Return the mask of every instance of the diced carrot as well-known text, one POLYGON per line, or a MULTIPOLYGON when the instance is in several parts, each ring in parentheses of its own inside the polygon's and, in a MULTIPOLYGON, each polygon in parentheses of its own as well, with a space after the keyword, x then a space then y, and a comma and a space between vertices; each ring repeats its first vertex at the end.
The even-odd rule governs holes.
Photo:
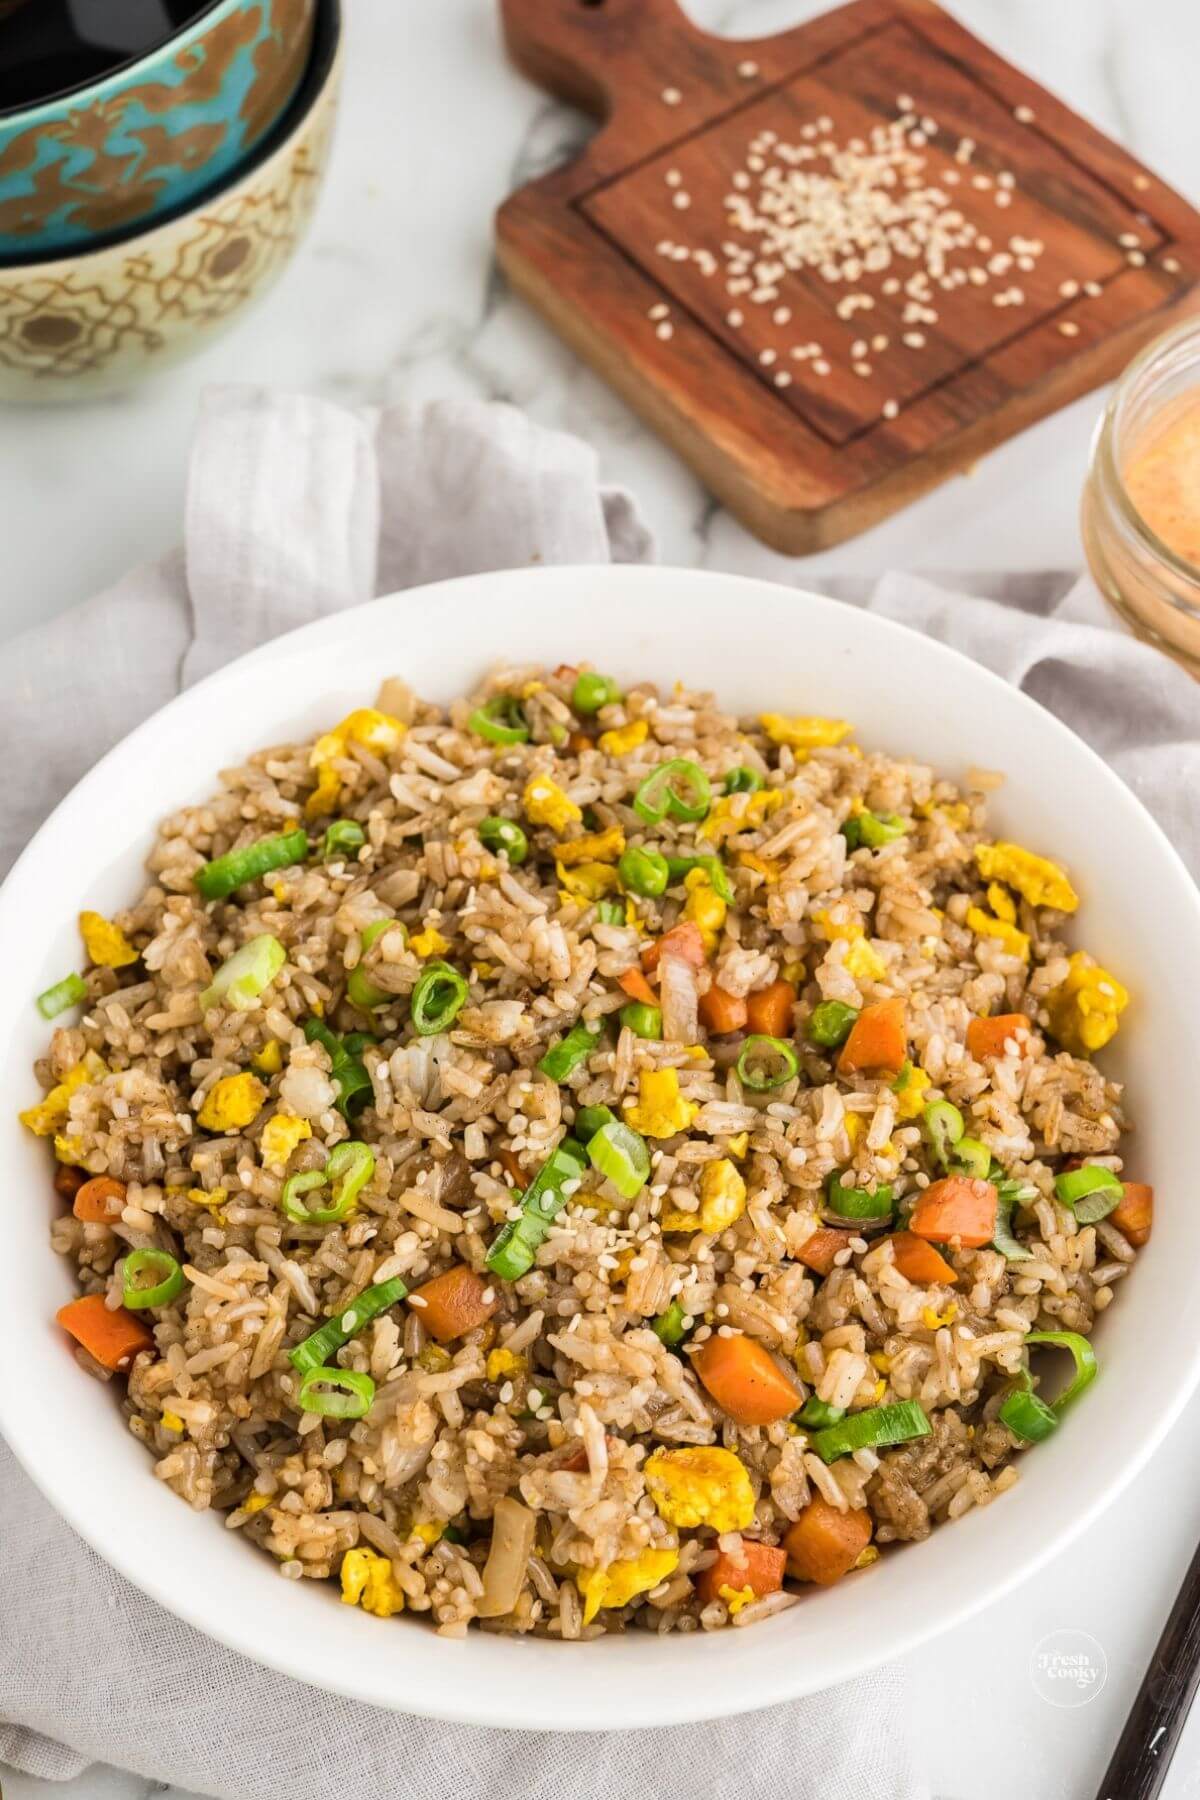
POLYGON ((85 1181, 75 1194, 72 1209, 76 1218, 89 1223, 111 1224, 120 1214, 124 1205, 126 1193, 125 1184, 109 1176, 101 1176, 85 1181))
POLYGON ((655 1007, 659 1005, 658 997, 639 968, 632 967, 618 976, 618 985, 633 1000, 655 1007))
POLYGON ((70 1201, 88 1179, 87 1171, 68 1164, 58 1163, 55 1168, 53 1183, 54 1190, 62 1199, 70 1201))
POLYGON ((824 1585, 833 1585, 852 1568, 868 1545, 872 1534, 871 1515, 866 1509, 852 1509, 844 1513, 819 1496, 805 1507, 784 1538, 789 1571, 800 1579, 824 1585))
POLYGON ((852 1233, 847 1230, 820 1228, 807 1239, 796 1253, 798 1259, 819 1275, 827 1276, 833 1268, 835 1255, 845 1247, 852 1233))
POLYGON ((799 1392, 760 1342, 741 1334, 727 1336, 715 1334, 703 1343, 693 1358, 696 1373, 717 1404, 736 1422, 745 1426, 768 1424, 795 1411, 800 1404, 799 1392))
POLYGON ((973 1018, 968 1025, 966 1040, 968 1051, 974 1059, 981 1061, 987 1058, 1004 1056, 1007 1039, 1016 1037, 1019 1032, 1028 1033, 1031 1027, 1028 1016, 1018 1013, 992 1016, 973 1018))
POLYGON ((707 1031, 715 1035, 721 1035, 741 1030, 747 1022, 748 1010, 746 1001, 715 984, 699 999, 699 1017, 707 1031))
POLYGON ((958 1274, 931 1244, 909 1231, 895 1233, 890 1239, 895 1266, 906 1279, 921 1286, 934 1283, 953 1284, 959 1280, 958 1274))
POLYGON ((136 1355, 153 1347, 153 1337, 147 1325, 124 1308, 109 1309, 102 1295, 86 1295, 78 1298, 61 1307, 56 1314, 57 1322, 103 1366, 114 1371, 126 1370, 136 1355))
POLYGON ((702 1603, 706 1605, 715 1599, 722 1598, 721 1588, 728 1588, 738 1592, 750 1587, 757 1598, 779 1590, 782 1586, 786 1562, 786 1550, 742 1538, 740 1550, 736 1552, 719 1551, 716 1560, 700 1573, 696 1581, 697 1592, 702 1603))
POLYGON ((796 995, 795 987, 784 979, 778 979, 765 987, 747 995, 747 1025, 750 1032, 780 1038, 790 1036, 796 995))
POLYGON ((593 747, 593 739, 585 733, 580 731, 571 731, 568 736, 566 748, 572 753, 578 755, 593 747))
POLYGON ((642 953, 642 967, 649 974, 656 969, 662 954, 674 955, 698 969, 704 966, 705 957, 703 937, 699 926, 694 920, 686 919, 679 922, 660 938, 646 947, 642 953))
POLYGON ((954 1175, 936 1181, 922 1193, 909 1220, 910 1231, 918 1237, 934 1242, 949 1242, 956 1239, 965 1247, 978 1248, 990 1243, 995 1235, 997 1218, 998 1191, 990 1181, 954 1175))
POLYGON ((838 1071, 842 1076, 861 1071, 868 1072, 898 1074, 906 1058, 907 1023, 905 1001, 897 997, 865 1006, 854 1023, 838 1060, 838 1071))
POLYGON ((561 663, 554 670, 554 678, 566 681, 574 678, 579 674, 576 665, 561 663))
POLYGON ((1153 1217, 1154 1191, 1152 1186, 1140 1183, 1125 1182, 1123 1197, 1110 1216, 1111 1221, 1123 1234, 1131 1245, 1139 1248, 1147 1242, 1151 1234, 1153 1217))
POLYGON ((495 1159, 500 1163, 511 1180, 518 1189, 523 1191, 528 1184, 517 1153, 509 1147, 505 1147, 498 1150, 495 1154, 495 1159))
POLYGON ((481 1276, 464 1264, 457 1264, 429 1280, 408 1296, 409 1304, 413 1304, 427 1331, 441 1343, 446 1343, 485 1323, 495 1312, 499 1303, 493 1288, 481 1276))

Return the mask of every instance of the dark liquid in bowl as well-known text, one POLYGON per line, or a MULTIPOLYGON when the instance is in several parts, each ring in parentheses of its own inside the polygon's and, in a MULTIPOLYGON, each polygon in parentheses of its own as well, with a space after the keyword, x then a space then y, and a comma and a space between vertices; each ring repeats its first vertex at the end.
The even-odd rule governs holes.
POLYGON ((213 6, 215 0, 0 0, 0 112, 32 106, 53 96, 92 83, 157 47, 213 6))

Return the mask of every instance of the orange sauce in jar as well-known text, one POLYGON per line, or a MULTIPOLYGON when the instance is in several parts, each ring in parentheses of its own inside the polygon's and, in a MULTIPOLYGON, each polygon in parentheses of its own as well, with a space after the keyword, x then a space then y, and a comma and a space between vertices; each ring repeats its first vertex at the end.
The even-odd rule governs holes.
POLYGON ((1125 462, 1123 477, 1127 495, 1145 523, 1175 555, 1200 568, 1200 387, 1179 396, 1149 422, 1139 441, 1134 443, 1125 462))

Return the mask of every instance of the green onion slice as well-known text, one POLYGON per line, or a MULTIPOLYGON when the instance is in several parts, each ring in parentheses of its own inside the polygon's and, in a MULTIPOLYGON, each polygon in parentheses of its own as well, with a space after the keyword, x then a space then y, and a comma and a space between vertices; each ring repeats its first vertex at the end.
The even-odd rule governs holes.
POLYGON ((357 1116, 373 1097, 373 1084, 359 1053, 363 1045, 374 1040, 364 1033, 351 1033, 340 1039, 319 1019, 311 1017, 305 1022, 304 1033, 307 1041, 321 1043, 331 1058, 331 1077, 337 1090, 337 1107, 348 1121, 357 1116))
POLYGON ((991 1153, 983 1143, 976 1138, 964 1135, 954 1144, 951 1154, 953 1162, 969 1177, 975 1179, 987 1179, 992 1163, 991 1153))
POLYGON ((429 1036, 446 1030, 466 1002, 468 995, 468 983, 460 973, 444 961, 434 961, 427 965, 413 990, 411 998, 411 1021, 418 1035, 429 1036))
POLYGON ((1075 1373, 1069 1385, 1054 1402, 1054 1410, 1059 1416, 1092 1383, 1098 1372, 1098 1363, 1090 1342, 1079 1333, 1067 1331, 1040 1331, 1027 1334, 1024 1341, 1026 1346, 1036 1344, 1050 1344, 1066 1349, 1072 1357, 1075 1367, 1075 1373))
POLYGON ((846 1416, 845 1409, 830 1404, 813 1395, 793 1417, 795 1422, 803 1428, 813 1431, 824 1429, 836 1424, 846 1416))
POLYGON ((1033 1253, 1012 1234, 1012 1217, 1015 1206, 1027 1198, 1036 1198, 1036 1189, 1014 1178, 999 1177, 992 1175, 998 1198, 996 1224, 992 1246, 1009 1261, 1029 1260, 1033 1253))
POLYGON ((728 904, 733 902, 734 892, 724 865, 719 857, 711 855, 674 856, 666 858, 670 886, 686 878, 689 873, 698 868, 703 870, 713 891, 728 904))
POLYGON ((332 1366, 316 1366, 304 1374, 299 1387, 298 1404, 302 1410, 333 1418, 358 1419, 367 1413, 375 1396, 375 1384, 371 1377, 365 1374, 332 1366))
POLYGON ((894 813, 880 814, 861 812, 846 819, 840 828, 851 853, 863 846, 876 849, 905 835, 909 829, 908 823, 894 813))
POLYGON ((604 706, 618 702, 622 697, 621 690, 613 677, 586 670, 577 677, 572 694, 571 704, 575 712, 585 716, 595 714, 604 706))
POLYGON ((260 934, 244 944, 218 968, 211 983, 198 997, 202 1014, 220 1005, 226 1005, 237 1011, 249 1010, 278 974, 286 960, 286 951, 282 943, 271 934, 260 934))
POLYGON ((845 1041, 859 1015, 859 1009, 837 1000, 826 1000, 814 1007, 807 1024, 807 1034, 811 1042, 820 1047, 830 1049, 839 1048, 845 1041))
POLYGON ((603 1125, 617 1121, 617 1115, 606 1105, 585 1106, 577 1112, 575 1123, 574 1132, 580 1143, 586 1145, 603 1125))
POLYGON ((244 885, 272 871, 297 864, 308 856, 308 836, 301 827, 284 833, 268 837, 228 853, 203 865, 194 875, 194 884, 206 900, 221 900, 244 885))
POLYGON ((87 1000, 89 992, 86 982, 79 974, 73 972, 37 996, 36 1005, 43 1018, 51 1020, 66 1010, 87 1000))
POLYGON ((744 1088, 756 1093, 767 1092, 779 1088, 797 1075, 799 1067, 798 1056, 790 1042, 766 1035, 751 1035, 745 1040, 735 1066, 739 1078, 744 1088))
POLYGON ((1124 1184, 1110 1169, 1096 1165, 1088 1165, 1080 1168, 1063 1172, 1055 1177, 1054 1185, 1057 1198, 1074 1212, 1076 1219, 1081 1223, 1094 1223, 1101 1220, 1117 1207, 1124 1195, 1124 1184))
POLYGON ((626 922, 626 912, 624 904, 619 901, 601 900, 596 903, 596 914, 598 922, 615 926, 623 926, 626 922))
POLYGON ((468 720, 468 729, 488 742, 505 745, 527 742, 530 737, 530 730, 524 714, 515 696, 508 694, 498 694, 493 696, 481 707, 471 714, 468 720))
POLYGON ((579 1065, 595 1048, 602 1034, 602 1028, 598 1025, 592 1027, 580 1021, 566 1036, 548 1049, 537 1064, 538 1069, 557 1083, 565 1082, 579 1065))
POLYGON ((390 917, 374 921, 362 931, 360 939, 360 961, 347 977, 346 996, 359 1010, 370 1011, 390 1001, 395 1000, 396 996, 380 988, 369 980, 362 965, 362 959, 375 942, 390 929, 397 929, 407 942, 407 930, 403 923, 390 917))
POLYGON ((826 1179, 826 1194, 829 1211, 842 1218, 867 1220, 891 1217, 893 1209, 893 1187, 886 1183, 878 1183, 873 1191, 865 1188, 843 1185, 838 1173, 834 1170, 826 1179))
POLYGON ((757 771, 744 766, 740 766, 726 773, 723 784, 723 790, 726 795, 742 792, 756 792, 764 786, 764 777, 757 771))
POLYGON ((288 1178, 283 1185, 280 1204, 285 1216, 294 1223, 305 1225, 335 1223, 346 1219, 353 1211, 360 1191, 374 1173, 376 1159, 367 1144, 349 1140, 336 1146, 323 1169, 300 1172, 288 1178), (310 1209, 301 1203, 300 1195, 320 1189, 331 1185, 333 1199, 328 1207, 310 1209))
POLYGON ((528 854, 528 838, 523 828, 515 821, 497 816, 489 816, 483 820, 477 828, 477 834, 483 846, 497 853, 506 852, 510 865, 516 866, 524 862, 528 854))
POLYGON ((522 1197, 520 1218, 508 1221, 491 1245, 486 1258, 487 1268, 504 1279, 515 1282, 532 1268, 538 1250, 548 1235, 549 1226, 567 1201, 566 1184, 579 1181, 587 1166, 586 1153, 578 1142, 568 1137, 552 1152, 522 1197))
POLYGON ((646 823, 657 824, 669 814, 672 818, 692 822, 704 819, 710 808, 711 790, 708 778, 700 766, 690 759, 674 758, 660 765, 639 785, 634 798, 634 810, 646 823))
POLYGON ((621 1025, 633 1031, 637 1037, 648 1040, 660 1040, 662 1036, 662 1014, 660 1008, 647 1003, 631 1002, 621 1008, 619 1016, 621 1025))
POLYGON ((943 1168, 948 1167, 954 1147, 963 1139, 965 1124, 961 1111, 949 1101, 942 1100, 927 1104, 922 1113, 922 1128, 933 1155, 943 1168))
POLYGON ((827 1464, 861 1449, 889 1446, 929 1435, 933 1429, 921 1405, 913 1400, 868 1408, 815 1433, 811 1440, 812 1446, 827 1464))
POLYGON ((997 1418, 1017 1436, 1029 1442, 1043 1441, 1056 1429, 1059 1421, 1055 1411, 1028 1388, 1015 1388, 1005 1399, 998 1411, 997 1418))
POLYGON ((689 1316, 678 1300, 673 1300, 665 1311, 653 1320, 652 1329, 666 1347, 674 1349, 684 1340, 690 1328, 688 1322, 689 1316))
POLYGON ((618 875, 626 890, 644 897, 657 897, 664 893, 670 882, 669 866, 666 857, 652 849, 631 845, 622 854, 617 866, 618 875))
POLYGON ((364 846, 367 840, 364 827, 356 821, 347 819, 335 820, 327 829, 323 839, 322 856, 324 861, 350 857, 364 846))
POLYGON ((621 1121, 614 1120, 603 1125, 587 1143, 586 1152, 591 1165, 613 1183, 623 1198, 633 1200, 644 1186, 650 1175, 650 1156, 644 1139, 621 1121))
POLYGON ((404 1282, 397 1277, 364 1290, 335 1316, 328 1320, 307 1338, 288 1352, 289 1361, 302 1374, 324 1365, 369 1322, 406 1297, 408 1290, 404 1282))
POLYGON ((122 1304, 131 1311, 169 1305, 183 1289, 185 1280, 181 1264, 172 1254, 163 1249, 149 1247, 132 1250, 124 1259, 122 1304), (143 1277, 150 1277, 148 1281, 138 1280, 143 1277))

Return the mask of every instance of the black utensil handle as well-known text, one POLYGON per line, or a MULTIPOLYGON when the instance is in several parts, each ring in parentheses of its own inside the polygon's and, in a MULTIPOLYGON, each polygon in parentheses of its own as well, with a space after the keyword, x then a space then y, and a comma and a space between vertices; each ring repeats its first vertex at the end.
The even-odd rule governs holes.
POLYGON ((1198 1548, 1162 1633, 1097 1795, 1097 1800, 1153 1800, 1160 1791, 1200 1680, 1200 1552, 1198 1548))

